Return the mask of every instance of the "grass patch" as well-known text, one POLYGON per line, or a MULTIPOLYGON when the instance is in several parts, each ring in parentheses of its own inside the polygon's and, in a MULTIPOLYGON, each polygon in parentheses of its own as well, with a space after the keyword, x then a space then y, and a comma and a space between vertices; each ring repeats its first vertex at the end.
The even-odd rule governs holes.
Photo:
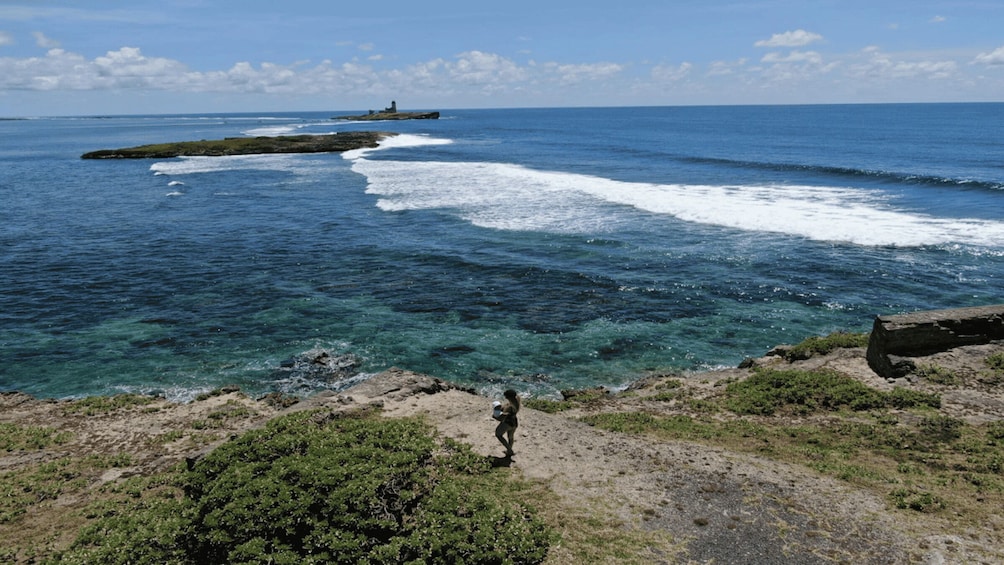
POLYGON ((62 458, 15 471, 0 473, 0 524, 14 524, 33 507, 45 506, 64 494, 80 493, 105 470, 115 467, 125 467, 131 463, 131 458, 126 454, 114 456, 94 456, 83 458, 62 458))
POLYGON ((593 407, 610 398, 610 392, 603 387, 578 390, 561 390, 564 399, 559 401, 555 400, 538 398, 530 398, 523 401, 523 406, 551 414, 557 413, 578 407, 593 407))
POLYGON ((65 415, 81 415, 92 416, 110 413, 118 410, 148 405, 157 399, 149 396, 134 394, 120 394, 112 396, 94 396, 72 401, 61 407, 65 415))
POLYGON ((954 371, 937 365, 926 364, 917 367, 915 374, 919 377, 934 383, 948 386, 961 384, 962 380, 954 371))
POLYGON ((68 432, 64 432, 41 426, 22 426, 11 423, 0 423, 0 451, 8 452, 17 451, 27 451, 44 449, 50 446, 64 444, 73 436, 68 432))
POLYGON ((816 355, 825 355, 837 349, 844 348, 867 347, 870 334, 867 333, 835 332, 823 337, 817 336, 810 337, 782 352, 782 357, 790 362, 808 359, 816 355))
POLYGON ((999 385, 1004 384, 1004 350, 988 356, 984 361, 987 368, 981 375, 980 380, 986 384, 993 385, 999 385))
POLYGON ((550 414, 558 413, 575 407, 575 405, 566 401, 562 401, 539 398, 528 398, 523 401, 522 406, 550 414))
POLYGON ((886 393, 869 387, 854 379, 832 371, 815 371, 759 369, 748 379, 731 383, 725 387, 724 407, 738 414, 770 416, 779 413, 802 415, 822 410, 833 411, 845 408, 855 411, 874 410, 894 405, 900 408, 905 408, 924 405, 934 407, 940 406, 940 397, 933 395, 903 389, 899 392, 886 393))

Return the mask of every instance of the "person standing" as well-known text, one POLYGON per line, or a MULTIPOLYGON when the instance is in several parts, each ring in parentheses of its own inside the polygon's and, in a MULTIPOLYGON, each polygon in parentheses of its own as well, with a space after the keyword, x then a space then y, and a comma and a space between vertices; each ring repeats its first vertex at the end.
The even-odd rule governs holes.
POLYGON ((497 418, 500 422, 496 428, 495 434, 498 439, 506 449, 506 456, 511 457, 514 453, 513 449, 514 433, 518 426, 518 421, 517 414, 520 408, 520 399, 515 390, 509 389, 504 392, 504 397, 506 401, 502 408, 501 413, 497 418))

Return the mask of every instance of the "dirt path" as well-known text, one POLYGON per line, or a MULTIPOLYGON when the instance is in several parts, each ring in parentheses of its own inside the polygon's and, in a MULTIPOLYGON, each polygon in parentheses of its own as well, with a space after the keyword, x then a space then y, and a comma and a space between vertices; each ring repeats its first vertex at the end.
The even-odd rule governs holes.
POLYGON ((900 530, 894 520, 884 513, 884 502, 867 493, 856 491, 825 477, 813 476, 777 463, 687 443, 650 441, 632 436, 605 432, 568 418, 528 409, 522 410, 515 445, 516 455, 509 461, 502 458, 504 450, 494 436, 495 421, 490 418, 490 399, 459 390, 436 391, 428 377, 392 371, 321 403, 336 401, 342 406, 378 403, 388 417, 421 415, 428 419, 443 435, 472 445, 474 449, 529 479, 546 482, 570 509, 584 508, 615 514, 626 527, 671 533, 672 545, 652 548, 646 562, 733 563, 765 564, 945 562, 938 550, 920 551, 915 540, 900 530))

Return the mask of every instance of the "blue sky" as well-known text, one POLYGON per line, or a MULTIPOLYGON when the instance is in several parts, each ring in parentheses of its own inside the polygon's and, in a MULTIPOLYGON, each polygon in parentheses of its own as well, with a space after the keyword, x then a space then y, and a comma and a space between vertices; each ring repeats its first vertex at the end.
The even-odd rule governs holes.
POLYGON ((366 110, 397 100, 401 109, 434 109, 512 107, 1004 101, 1004 3, 997 0, 947 1, 908 0, 834 1, 789 0, 737 1, 710 0, 530 1, 483 2, 444 0, 319 1, 101 0, 74 1, 0 0, 0 116, 307 110, 366 110))

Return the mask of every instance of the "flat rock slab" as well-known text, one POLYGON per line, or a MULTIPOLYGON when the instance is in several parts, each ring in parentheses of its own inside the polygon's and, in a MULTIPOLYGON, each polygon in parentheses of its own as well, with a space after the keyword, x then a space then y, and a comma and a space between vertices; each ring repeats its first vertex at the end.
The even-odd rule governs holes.
POLYGON ((987 306, 955 309, 923 311, 906 314, 876 317, 871 334, 866 356, 870 367, 878 374, 887 378, 897 378, 905 376, 915 370, 915 364, 908 358, 925 356, 959 347, 985 344, 1004 339, 1004 305, 987 306))
POLYGON ((219 156, 288 153, 307 153, 340 152, 357 149, 377 147, 382 139, 396 134, 385 132, 362 131, 358 132, 344 132, 332 135, 312 135, 228 138, 221 140, 188 141, 146 145, 127 148, 99 150, 83 154, 81 159, 107 159, 170 158, 184 156, 219 156))

